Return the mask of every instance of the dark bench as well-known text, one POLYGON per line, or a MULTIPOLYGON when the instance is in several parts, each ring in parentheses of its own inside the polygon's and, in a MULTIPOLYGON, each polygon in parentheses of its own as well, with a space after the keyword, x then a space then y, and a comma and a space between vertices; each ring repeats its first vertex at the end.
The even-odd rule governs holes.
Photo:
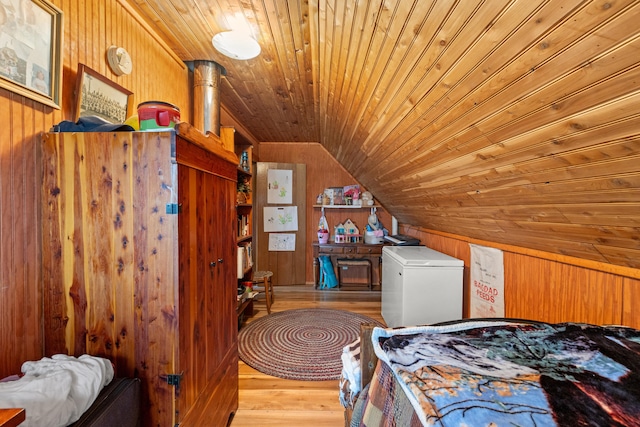
POLYGON ((140 379, 134 378, 114 378, 101 392, 93 403, 81 417, 81 418, 70 426, 75 427, 139 427, 141 419, 140 415, 141 393, 141 383, 140 379))

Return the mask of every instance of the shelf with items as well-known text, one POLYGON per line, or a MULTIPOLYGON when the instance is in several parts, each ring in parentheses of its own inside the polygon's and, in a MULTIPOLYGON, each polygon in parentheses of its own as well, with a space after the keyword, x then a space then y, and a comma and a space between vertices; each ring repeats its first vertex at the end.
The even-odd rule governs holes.
POLYGON ((237 198, 236 202, 238 207, 243 207, 250 208, 252 205, 252 199, 251 195, 252 191, 251 179, 252 179, 251 175, 238 170, 237 193, 237 198))
POLYGON ((241 279, 251 272, 253 265, 253 250, 251 241, 245 241, 240 243, 237 247, 238 255, 238 264, 237 271, 238 279, 241 279))
POLYGON ((239 171, 248 175, 251 175, 252 170, 253 158, 253 146, 241 146, 236 148, 236 153, 239 159, 238 169, 239 171))
POLYGON ((318 196, 318 202, 324 202, 314 204, 312 208, 321 210, 320 219, 318 227, 318 240, 321 244, 327 242, 342 244, 377 244, 382 243, 384 230, 377 216, 378 209, 383 209, 381 205, 374 201, 370 192, 362 193, 367 196, 357 200, 357 204, 343 204, 343 196, 347 189, 357 186, 347 186, 339 196, 336 203, 335 193, 340 187, 329 189, 318 196), (335 204, 326 204, 328 190, 330 190, 330 198, 335 204))
POLYGON ((238 241, 251 240, 252 236, 252 214, 250 205, 239 205, 237 208, 237 237, 238 241))
POLYGON ((378 208, 382 206, 378 204, 368 205, 320 205, 314 204, 313 207, 316 208, 338 209, 363 209, 378 208))
POLYGON ((242 243, 246 241, 251 241, 253 237, 252 235, 248 235, 244 236, 240 236, 237 238, 237 242, 238 244, 242 243))
MULTIPOLYGON (((237 198, 236 202, 237 224, 237 248, 238 254, 237 277, 237 285, 239 297, 246 294, 247 288, 246 284, 253 282, 253 270, 255 261, 253 247, 253 210, 252 197, 254 185, 253 168, 253 148, 241 134, 235 133, 234 150, 238 158, 237 173, 237 198)), ((244 317, 253 315, 252 297, 242 302, 239 299, 238 316, 238 326, 240 327, 244 317)))

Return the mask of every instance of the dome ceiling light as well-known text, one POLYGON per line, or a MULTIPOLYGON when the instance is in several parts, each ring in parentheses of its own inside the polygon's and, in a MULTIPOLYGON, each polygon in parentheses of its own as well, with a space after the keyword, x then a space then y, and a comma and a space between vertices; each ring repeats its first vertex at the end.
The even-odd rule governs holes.
POLYGON ((260 54, 261 50, 260 46, 257 41, 248 34, 244 32, 234 30, 217 33, 212 39, 213 46, 222 54, 233 59, 244 60, 252 59, 260 54))

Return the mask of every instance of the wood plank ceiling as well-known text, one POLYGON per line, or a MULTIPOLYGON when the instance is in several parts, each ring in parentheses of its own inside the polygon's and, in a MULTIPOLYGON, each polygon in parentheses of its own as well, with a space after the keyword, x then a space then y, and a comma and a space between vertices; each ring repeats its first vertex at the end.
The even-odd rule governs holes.
POLYGON ((476 238, 640 269, 640 48, 640 1, 526 0, 327 0, 129 0, 183 60, 212 59, 227 69, 221 96, 223 105, 260 141, 318 141, 402 222, 476 238), (236 20, 248 27, 263 49, 259 57, 246 61, 229 60, 212 49, 211 38, 217 32, 230 29, 236 20))

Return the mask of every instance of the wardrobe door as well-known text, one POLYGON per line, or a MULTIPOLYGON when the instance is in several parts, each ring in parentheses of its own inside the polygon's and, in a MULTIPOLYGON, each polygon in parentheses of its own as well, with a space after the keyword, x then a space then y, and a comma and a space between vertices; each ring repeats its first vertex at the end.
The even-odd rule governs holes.
POLYGON ((210 308, 211 322, 215 323, 213 341, 213 358, 218 363, 222 363, 229 349, 237 346, 237 317, 235 312, 237 297, 235 250, 236 223, 235 218, 235 182, 215 175, 210 175, 209 178, 207 208, 207 216, 210 220, 209 235, 207 239, 211 260, 217 264, 211 270, 211 283, 210 308))
POLYGON ((237 407, 237 319, 235 315, 236 299, 236 281, 234 275, 229 281, 229 275, 235 273, 235 221, 233 199, 235 195, 235 181, 224 177, 226 170, 232 171, 235 179, 235 167, 223 169, 207 152, 203 151, 187 158, 182 158, 178 150, 178 171, 179 277, 180 313, 179 354, 181 379, 177 405, 176 423, 187 426, 194 425, 225 425, 230 415, 237 407))

